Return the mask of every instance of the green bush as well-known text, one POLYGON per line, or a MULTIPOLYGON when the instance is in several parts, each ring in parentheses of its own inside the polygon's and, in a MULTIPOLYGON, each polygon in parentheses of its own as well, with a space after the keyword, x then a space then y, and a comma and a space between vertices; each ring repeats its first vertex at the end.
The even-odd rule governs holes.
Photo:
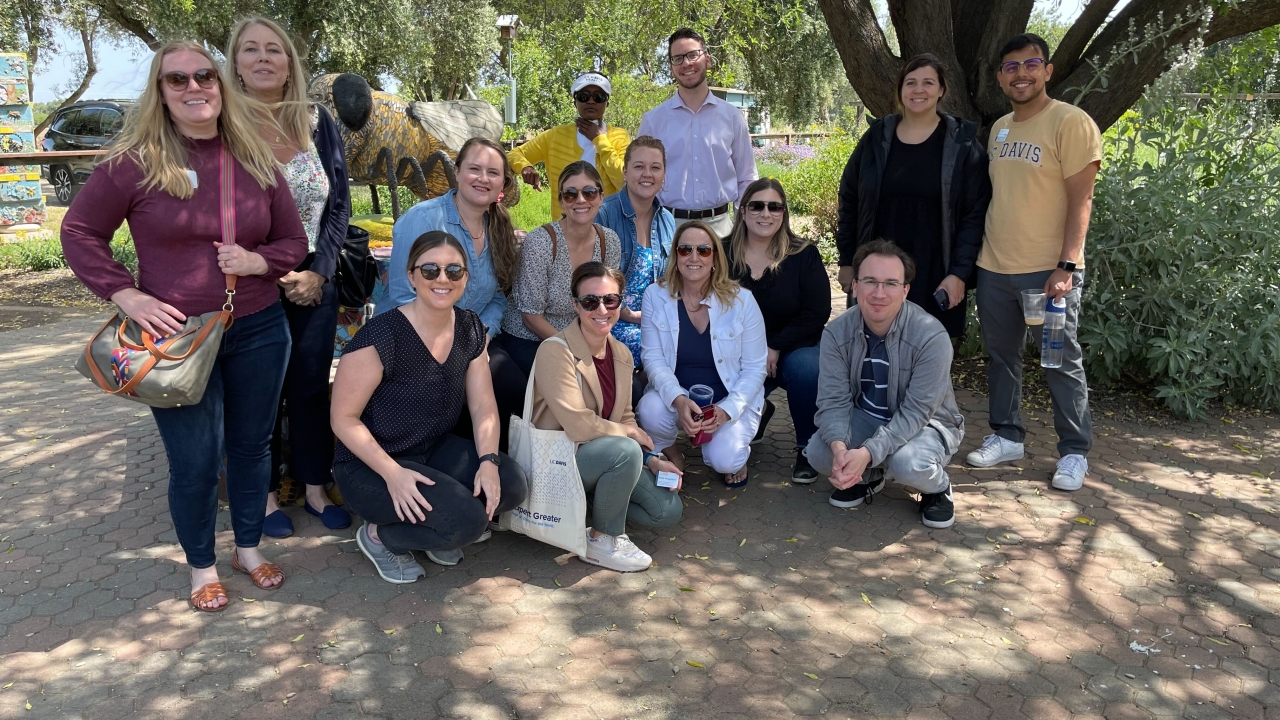
POLYGON ((834 263, 837 259, 834 238, 838 215, 838 189, 844 169, 856 146, 857 137, 840 131, 817 142, 815 159, 802 161, 790 167, 769 164, 757 167, 761 177, 776 177, 786 190, 791 212, 798 215, 813 215, 814 222, 811 240, 817 244, 826 263, 834 263))
POLYGON ((1280 409, 1280 152, 1275 145, 1276 127, 1254 119, 1234 105, 1202 103, 1195 111, 1176 103, 1125 116, 1107 135, 1103 168, 1096 190, 1088 250, 1088 295, 1080 332, 1089 377, 1096 382, 1144 383, 1178 416, 1202 417, 1210 400, 1280 409))
MULTIPOLYGON (((62 252, 60 241, 56 235, 52 238, 22 239, 0 244, 0 269, 9 269, 25 271, 42 271, 66 268, 67 264, 62 252)), ((136 272, 137 258, 131 235, 126 227, 122 227, 116 233, 111 243, 112 256, 131 270, 136 272)))

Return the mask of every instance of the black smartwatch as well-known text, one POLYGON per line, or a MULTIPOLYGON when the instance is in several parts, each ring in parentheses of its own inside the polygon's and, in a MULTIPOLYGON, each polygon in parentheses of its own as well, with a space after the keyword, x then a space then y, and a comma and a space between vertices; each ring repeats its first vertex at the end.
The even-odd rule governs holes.
POLYGON ((500 466, 501 463, 499 455, 496 453, 492 453, 481 456, 479 459, 482 463, 483 462, 487 461, 492 463, 496 466, 500 466))
POLYGON ((1061 261, 1057 264, 1057 268, 1061 269, 1068 272, 1074 272, 1077 268, 1076 262, 1071 261, 1061 261))

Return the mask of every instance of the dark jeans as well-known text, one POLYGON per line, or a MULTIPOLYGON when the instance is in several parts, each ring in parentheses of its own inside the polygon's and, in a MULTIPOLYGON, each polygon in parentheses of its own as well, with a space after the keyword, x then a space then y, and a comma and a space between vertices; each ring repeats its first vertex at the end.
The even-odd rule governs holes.
POLYGON ((787 391, 788 403, 796 434, 796 448, 804 448, 816 431, 815 419, 820 351, 819 345, 795 349, 780 356, 775 377, 767 377, 764 386, 765 397, 781 386, 787 391))
POLYGON ((272 466, 271 491, 279 490, 281 468, 285 464, 284 445, 284 428, 287 421, 289 453, 288 462, 290 477, 308 485, 323 485, 330 480, 333 461, 334 441, 329 419, 330 396, 329 381, 335 346, 335 333, 338 310, 338 292, 333 282, 323 285, 321 303, 315 306, 301 306, 282 298, 282 306, 288 322, 292 343, 292 348, 281 394, 281 405, 272 440, 272 466))
MULTIPOLYGON (((448 434, 439 438, 422 454, 396 457, 398 463, 431 479, 435 485, 417 484, 418 489, 433 509, 426 513, 426 520, 413 523, 400 521, 384 479, 358 459, 334 465, 334 477, 348 507, 367 521, 378 525, 378 537, 394 554, 416 550, 449 550, 463 547, 475 541, 488 528, 484 495, 474 497, 474 478, 481 465, 473 442, 448 434)), ((501 453, 499 471, 501 495, 496 513, 509 511, 521 503, 527 495, 528 486, 525 473, 511 457, 501 453)))
MULTIPOLYGON (((499 416, 500 432, 499 451, 506 452, 508 446, 509 420, 512 415, 522 413, 524 396, 527 382, 527 372, 523 371, 511 357, 502 343, 493 337, 488 347, 490 372, 499 416)), ((474 440, 474 431, 468 408, 464 406, 452 433, 462 438, 474 440)))
POLYGON ((499 335, 494 339, 502 345, 509 356, 526 377, 530 374, 541 341, 533 340, 517 337, 505 333, 499 335))
POLYGON ((224 451, 227 459, 227 491, 236 547, 253 548, 259 544, 271 471, 270 445, 281 388, 290 351, 290 337, 284 312, 279 302, 258 313, 237 318, 225 334, 203 398, 196 405, 167 409, 151 408, 169 459, 169 506, 174 528, 190 568, 201 569, 216 564, 214 533, 218 506, 217 487, 224 451))

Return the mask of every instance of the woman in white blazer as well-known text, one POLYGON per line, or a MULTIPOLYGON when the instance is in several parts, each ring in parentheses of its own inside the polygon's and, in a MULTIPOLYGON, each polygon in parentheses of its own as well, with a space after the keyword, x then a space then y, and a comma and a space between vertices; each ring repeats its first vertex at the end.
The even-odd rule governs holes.
POLYGON ((768 352, 762 315, 753 295, 732 280, 721 243, 709 226, 698 220, 680 225, 671 244, 675 252, 663 278, 645 290, 642 306, 641 356, 650 383, 637 408, 638 423, 651 437, 656 448, 683 469, 683 457, 673 445, 681 428, 691 439, 701 432, 711 437, 702 447, 704 463, 723 476, 728 487, 741 487, 748 482, 746 465, 750 452, 750 443, 760 423, 768 352), (713 388, 714 413, 705 413, 689 396, 689 388, 696 383, 713 388))

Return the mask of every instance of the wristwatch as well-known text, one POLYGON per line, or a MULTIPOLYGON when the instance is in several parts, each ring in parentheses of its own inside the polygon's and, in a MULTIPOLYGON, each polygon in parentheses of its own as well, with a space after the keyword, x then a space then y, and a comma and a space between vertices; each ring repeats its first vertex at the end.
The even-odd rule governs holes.
POLYGON ((483 462, 487 461, 492 463, 496 466, 500 466, 501 463, 499 455, 496 453, 492 453, 481 456, 479 459, 482 463, 483 462))
POLYGON ((643 458, 642 463, 643 466, 647 467, 648 462, 653 458, 662 457, 661 453, 645 451, 642 450, 642 454, 643 458))
POLYGON ((1077 268, 1077 264, 1073 261, 1061 261, 1057 264, 1057 268, 1061 269, 1068 272, 1074 272, 1077 268))

